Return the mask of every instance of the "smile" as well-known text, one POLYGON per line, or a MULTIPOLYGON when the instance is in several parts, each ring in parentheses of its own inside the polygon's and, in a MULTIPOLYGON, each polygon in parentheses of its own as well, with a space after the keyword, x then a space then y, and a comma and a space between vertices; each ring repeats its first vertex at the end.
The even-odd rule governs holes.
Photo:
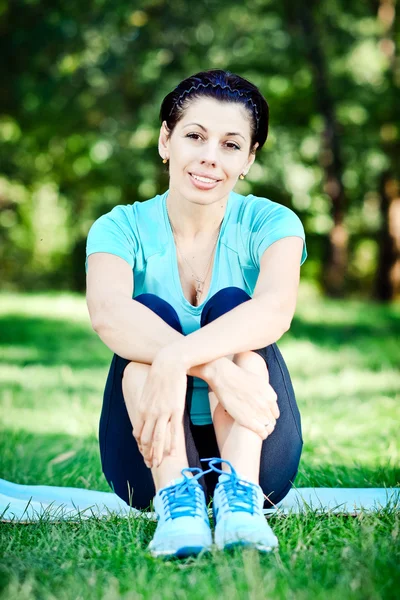
POLYGON ((193 174, 194 173, 189 173, 191 176, 192 177, 198 181, 212 184, 212 183, 216 183, 220 180, 216 179, 210 178, 197 175, 193 174))

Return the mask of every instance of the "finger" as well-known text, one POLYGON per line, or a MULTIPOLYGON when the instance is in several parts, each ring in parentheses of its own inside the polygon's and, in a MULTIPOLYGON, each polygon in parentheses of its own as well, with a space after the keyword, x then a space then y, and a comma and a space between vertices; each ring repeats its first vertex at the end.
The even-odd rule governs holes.
POLYGON ((141 414, 140 413, 132 424, 133 426, 133 435, 138 443, 138 446, 140 443, 140 439, 144 424, 144 415, 141 414))
POLYGON ((257 434, 263 439, 267 438, 267 434, 266 429, 264 425, 260 420, 255 418, 250 418, 252 419, 247 418, 245 422, 241 423, 242 425, 251 430, 257 434))
POLYGON ((263 424, 275 422, 275 417, 273 409, 274 407, 264 401, 263 406, 258 405, 254 413, 253 412, 253 417, 257 419, 259 423, 263 424))
POLYGON ((153 433, 156 422, 156 418, 150 418, 145 421, 141 434, 140 439, 140 444, 142 448, 142 454, 145 460, 146 466, 151 467, 151 456, 153 433))
POLYGON ((274 418, 277 419, 279 418, 280 414, 279 408, 277 403, 273 403, 270 408, 271 410, 271 412, 274 418))
POLYGON ((252 429, 261 436, 263 440, 267 438, 273 431, 275 427, 276 423, 276 419, 275 419, 273 414, 269 407, 264 407, 264 411, 253 423, 252 429), (257 424, 257 429, 255 429, 255 421, 257 424))
POLYGON ((164 456, 166 456, 170 455, 171 449, 171 425, 170 420, 167 424, 166 429, 165 439, 164 450, 164 456))
POLYGON ((275 428, 276 424, 276 420, 272 414, 271 412, 271 415, 265 423, 264 425, 267 433, 267 436, 271 435, 275 428))
POLYGON ((163 416, 158 419, 154 428, 152 444, 152 466, 157 467, 161 464, 164 454, 165 441, 166 435, 166 431, 169 419, 169 416, 163 416))
POLYGON ((263 416, 262 414, 262 416, 264 423, 271 422, 275 422, 276 420, 279 416, 279 408, 276 402, 271 402, 270 400, 266 406, 264 406, 263 416))
POLYGON ((278 397, 275 391, 271 386, 268 395, 269 407, 275 419, 279 418, 280 414, 279 408, 278 405, 278 397))
POLYGON ((182 427, 182 415, 178 414, 173 414, 170 421, 171 443, 171 451, 170 453, 172 457, 177 455, 179 436, 180 430, 182 427))
POLYGON ((132 434, 135 439, 140 453, 142 453, 142 449, 141 444, 140 445, 136 439, 135 433, 135 429, 133 427, 132 432, 132 434))
POLYGON ((258 415, 262 423, 271 423, 277 421, 275 416, 277 409, 279 413, 276 401, 273 397, 269 396, 267 399, 267 402, 263 401, 262 411, 260 410, 258 415))
POLYGON ((276 420, 274 415, 273 412, 270 407, 269 407, 267 419, 264 421, 264 425, 268 423, 267 428, 271 430, 271 432, 274 428, 276 424, 276 420))

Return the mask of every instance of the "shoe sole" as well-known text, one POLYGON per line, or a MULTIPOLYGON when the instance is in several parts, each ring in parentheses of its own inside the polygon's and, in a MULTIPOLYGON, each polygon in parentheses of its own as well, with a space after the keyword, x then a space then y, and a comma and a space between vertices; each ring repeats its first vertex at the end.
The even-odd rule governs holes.
POLYGON ((253 542, 241 541, 240 540, 225 544, 223 547, 219 547, 220 550, 233 551, 238 548, 251 548, 263 553, 268 553, 278 548, 278 545, 272 546, 267 546, 259 544, 253 542))
POLYGON ((173 552, 167 550, 163 551, 151 550, 152 556, 157 557, 162 557, 166 559, 171 558, 178 558, 178 559, 191 557, 192 556, 197 556, 203 552, 210 552, 212 547, 198 546, 186 546, 178 549, 177 551, 173 552))

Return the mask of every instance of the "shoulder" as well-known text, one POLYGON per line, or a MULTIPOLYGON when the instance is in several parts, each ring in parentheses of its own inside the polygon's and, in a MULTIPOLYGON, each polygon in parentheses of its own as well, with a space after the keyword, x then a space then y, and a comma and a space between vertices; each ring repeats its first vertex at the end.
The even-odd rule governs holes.
POLYGON ((109 212, 105 213, 96 219, 91 227, 105 226, 104 225, 113 223, 118 224, 127 224, 133 220, 134 210, 134 205, 118 205, 113 207, 109 212))
POLYGON ((300 219, 294 211, 288 207, 272 200, 266 197, 255 196, 250 194, 242 197, 242 210, 241 221, 251 229, 254 229, 253 225, 255 226, 267 223, 270 225, 279 223, 281 224, 294 222, 301 224, 300 219))
POLYGON ((94 221, 92 227, 96 226, 109 225, 113 224, 122 227, 130 227, 135 230, 140 219, 147 219, 158 207, 159 196, 156 196, 148 200, 140 201, 136 201, 131 204, 121 204, 114 207, 108 212, 102 215, 94 221))

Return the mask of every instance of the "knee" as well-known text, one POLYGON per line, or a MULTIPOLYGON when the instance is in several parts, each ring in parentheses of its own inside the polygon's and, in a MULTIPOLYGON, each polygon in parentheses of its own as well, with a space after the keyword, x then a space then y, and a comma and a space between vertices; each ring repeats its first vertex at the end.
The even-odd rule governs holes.
POLYGON ((264 359, 258 353, 251 351, 247 351, 245 352, 241 352, 234 355, 232 361, 238 366, 246 369, 257 374, 264 375, 268 375, 268 371, 266 363, 264 359))
POLYGON ((147 378, 149 370, 152 366, 145 363, 141 363, 133 361, 130 361, 123 370, 122 375, 123 387, 126 386, 132 387, 143 386, 146 378, 147 378))
POLYGON ((210 298, 208 302, 212 300, 218 300, 218 301, 222 300, 229 303, 230 302, 233 304, 238 304, 252 298, 244 290, 238 287, 234 286, 229 286, 221 289, 217 292, 210 298))
POLYGON ((201 317, 201 326, 211 322, 232 309, 244 302, 252 298, 242 289, 234 286, 230 286, 220 290, 208 300, 203 309, 201 317))
POLYGON ((146 306, 165 321, 169 325, 180 333, 183 333, 179 317, 175 309, 168 302, 154 294, 148 293, 143 293, 134 298, 134 300, 146 306))
POLYGON ((286 483, 284 487, 276 491, 274 490, 263 490, 266 499, 264 503, 264 508, 271 508, 275 505, 282 501, 287 495, 292 487, 296 478, 297 470, 293 477, 290 478, 286 483))
POLYGON ((113 492, 114 493, 131 507, 140 510, 148 509, 155 493, 155 489, 154 484, 141 487, 141 486, 134 487, 129 480, 117 480, 114 482, 111 477, 110 479, 103 470, 105 477, 113 492))

